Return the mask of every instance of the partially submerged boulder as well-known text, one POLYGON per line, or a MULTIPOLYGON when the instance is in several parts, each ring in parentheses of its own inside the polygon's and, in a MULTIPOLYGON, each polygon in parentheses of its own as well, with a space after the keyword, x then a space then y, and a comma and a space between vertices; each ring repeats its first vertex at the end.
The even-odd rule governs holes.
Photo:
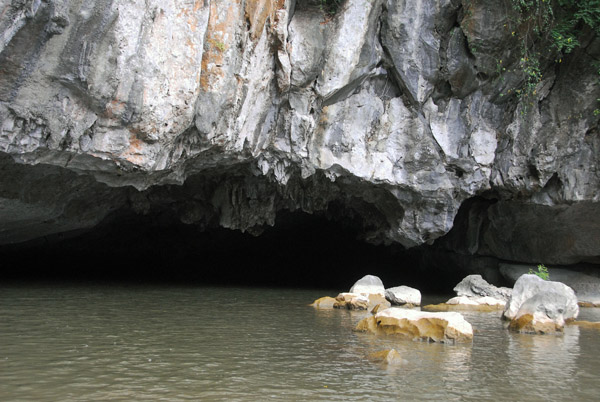
POLYGON ((379 294, 383 296, 385 295, 385 288, 380 278, 376 276, 372 275, 366 275, 355 283, 351 288, 349 293, 368 294, 379 294))
POLYGON ((509 325, 509 329, 518 332, 540 334, 550 334, 562 331, 565 324, 564 310, 564 306, 568 304, 567 295, 551 292, 549 293, 539 293, 528 299, 522 304, 516 315, 511 321, 509 325))
POLYGON ((511 321, 509 329, 520 332, 531 333, 554 333, 562 330, 566 321, 574 320, 578 316, 579 310, 575 293, 571 288, 559 282, 546 281, 535 275, 526 274, 520 277, 515 284, 512 295, 502 316, 511 321))
POLYGON ((335 304, 336 304, 336 299, 328 296, 326 296, 318 299, 314 301, 311 305, 313 307, 319 309, 333 309, 335 304))
POLYGON ((455 286, 454 290, 458 296, 465 296, 471 298, 476 298, 487 297, 492 298, 506 302, 510 298, 512 290, 510 288, 502 287, 497 287, 484 280, 481 275, 469 275, 463 279, 460 283, 455 286))
POLYGON ((380 294, 373 293, 373 294, 344 293, 341 293, 335 298, 334 308, 345 308, 351 310, 371 310, 381 304, 387 305, 389 308, 389 302, 380 294))
POLYGON ((388 301, 394 305, 401 305, 420 306, 421 302, 421 294, 419 290, 406 286, 399 286, 391 288, 385 290, 385 297, 388 301))
POLYGON ((413 340, 423 340, 447 343, 462 342, 468 342, 472 341, 473 335, 472 325, 468 323, 460 313, 453 312, 443 313, 432 313, 400 308, 389 308, 372 316, 365 318, 358 323, 355 329, 356 331, 367 332, 383 335, 395 335, 404 337, 413 340))

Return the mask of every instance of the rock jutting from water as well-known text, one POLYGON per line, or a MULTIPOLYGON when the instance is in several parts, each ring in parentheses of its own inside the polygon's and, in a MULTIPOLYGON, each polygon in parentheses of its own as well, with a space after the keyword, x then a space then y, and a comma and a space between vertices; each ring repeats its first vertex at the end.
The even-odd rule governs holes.
POLYGON ((571 321, 578 317, 579 309, 574 291, 562 283, 544 280, 535 275, 526 274, 520 277, 516 282, 511 296, 503 313, 503 317, 510 320, 509 329, 519 332, 545 334, 558 332, 562 331, 566 321, 571 321))
POLYGON ((390 303, 394 305, 415 306, 420 306, 421 302, 421 292, 417 289, 402 285, 397 287, 389 288, 385 290, 385 297, 390 303))
POLYGON ((316 308, 324 309, 333 308, 355 310, 366 310, 371 311, 376 307, 380 310, 384 308, 390 307, 390 303, 386 299, 384 295, 385 291, 384 285, 379 277, 371 275, 367 275, 360 279, 351 287, 350 292, 342 292, 335 298, 327 297, 323 297, 316 300, 311 305, 316 308))
POLYGON ((582 45, 556 63, 551 45, 539 66, 541 79, 529 98, 515 95, 527 78, 515 32, 513 9, 489 0, 468 1, 434 0, 411 2, 392 0, 346 0, 334 15, 324 14, 317 1, 249 0, 244 2, 131 0, 67 1, 3 1, 0 15, 0 244, 9 244, 92 227, 117 210, 143 215, 169 210, 182 222, 204 228, 217 226, 260 234, 283 211, 319 212, 334 220, 356 219, 363 239, 376 244, 398 244, 408 248, 432 243, 456 227, 462 236, 443 245, 460 256, 498 260, 564 264, 600 262, 600 142, 598 134, 597 100, 600 96, 595 62, 600 56, 600 38, 585 29, 577 40, 582 45), (461 205, 469 208, 460 220, 456 220, 461 205))
POLYGON ((435 311, 470 310, 486 312, 497 311, 504 309, 506 302, 510 297, 512 289, 502 287, 500 288, 490 284, 479 275, 469 275, 462 280, 454 289, 457 296, 448 300, 447 302, 435 305, 430 305, 424 306, 424 310, 435 311))
POLYGON ((420 311, 395 307, 393 307, 363 319, 356 326, 355 330, 359 332, 368 332, 380 335, 394 335, 413 340, 418 340, 440 342, 444 343, 467 342, 471 342, 473 338, 473 330, 471 324, 467 322, 461 314, 456 312, 436 313, 420 311))

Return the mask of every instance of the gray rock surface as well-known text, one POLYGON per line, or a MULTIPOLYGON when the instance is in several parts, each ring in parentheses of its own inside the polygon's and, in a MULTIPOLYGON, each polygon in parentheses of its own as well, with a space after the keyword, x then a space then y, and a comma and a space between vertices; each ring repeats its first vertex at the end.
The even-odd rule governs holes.
POLYGON ((142 213, 168 205, 186 222, 203 226, 216 225, 259 233, 264 225, 272 225, 279 210, 322 211, 332 217, 360 217, 366 240, 376 243, 398 243, 406 247, 432 243, 450 231, 461 203, 480 196, 490 200, 466 225, 469 254, 515 261, 554 263, 600 262, 600 191, 598 119, 594 114, 600 94, 594 62, 600 55, 600 40, 593 36, 582 37, 582 47, 556 65, 541 65, 544 74, 532 107, 505 93, 519 87, 524 77, 510 27, 511 13, 493 1, 430 0, 415 2, 399 0, 346 0, 335 16, 324 15, 315 1, 119 0, 79 1, 49 0, 0 2, 0 154, 0 205, 6 206, 0 217, 0 243, 9 243, 94 225, 118 206, 142 213), (11 178, 23 173, 23 184, 35 181, 41 166, 57 174, 47 175, 39 193, 11 178), (46 195, 54 183, 61 196, 46 195), (96 202, 91 209, 78 206, 96 202), (497 68, 501 59, 506 71, 497 68))
POLYGON ((526 274, 520 277, 515 283, 512 294, 503 313, 504 317, 511 320, 516 319, 526 314, 532 314, 536 312, 543 312, 550 320, 555 321, 555 318, 561 316, 562 324, 557 320, 561 327, 566 319, 575 319, 579 313, 579 309, 575 292, 569 287, 562 283, 551 281, 546 281, 535 275, 526 274))
POLYGON ((385 290, 385 296, 388 301, 394 305, 402 305, 409 304, 415 306, 420 306, 421 302, 421 292, 417 289, 402 285, 397 287, 389 288, 385 290))
POLYGON ((504 301, 508 301, 512 293, 512 289, 503 287, 497 287, 490 284, 481 277, 481 275, 469 275, 463 279, 460 283, 455 286, 454 290, 458 296, 475 297, 490 297, 504 301))

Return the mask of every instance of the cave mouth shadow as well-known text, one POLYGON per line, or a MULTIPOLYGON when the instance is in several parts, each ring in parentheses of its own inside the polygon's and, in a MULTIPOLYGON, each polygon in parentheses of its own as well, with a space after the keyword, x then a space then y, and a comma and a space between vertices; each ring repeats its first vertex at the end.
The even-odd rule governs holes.
POLYGON ((165 210, 153 215, 136 215, 130 212, 114 213, 93 229, 77 234, 57 235, 14 246, 0 246, 0 255, 3 267, 0 282, 60 281, 128 284, 246 286, 324 289, 348 291, 354 282, 366 274, 378 275, 387 287, 403 285, 411 286, 427 292, 448 292, 461 278, 459 273, 434 272, 422 265, 421 250, 406 250, 400 246, 372 245, 358 239, 360 228, 354 221, 329 221, 324 215, 282 211, 278 214, 275 226, 267 227, 260 236, 222 228, 202 230, 199 226, 184 224, 165 210))

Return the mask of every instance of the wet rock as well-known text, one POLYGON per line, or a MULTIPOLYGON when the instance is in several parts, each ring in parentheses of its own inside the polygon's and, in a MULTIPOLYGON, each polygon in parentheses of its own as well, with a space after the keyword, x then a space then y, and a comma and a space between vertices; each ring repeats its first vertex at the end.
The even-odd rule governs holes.
MULTIPOLYGON (((456 292, 457 296, 463 296, 467 298, 476 298, 487 297, 506 302, 510 297, 512 289, 503 287, 499 288, 490 284, 483 279, 481 275, 469 275, 462 280, 453 290, 456 292)), ((488 305, 489 298, 484 302, 488 305)), ((458 303, 453 303, 447 302, 451 304, 456 304, 458 303)), ((459 300, 467 300, 463 298, 459 300)))
POLYGON ((468 311, 491 312, 498 312, 504 309, 506 302, 501 300, 490 297, 474 297, 458 296, 450 299, 445 303, 423 306, 423 310, 430 311, 468 311))
POLYGON ((385 301, 387 302, 383 302, 376 305, 371 311, 372 314, 377 314, 377 313, 382 311, 391 307, 391 303, 388 302, 390 301, 385 301))
POLYGON ((571 325, 575 325, 581 327, 581 328, 594 329, 600 330, 600 322, 580 321, 576 320, 569 323, 567 324, 571 325))
POLYGON ((578 315, 579 309, 574 291, 563 283, 542 280, 539 276, 526 274, 520 277, 515 284, 512 295, 507 304, 502 317, 511 320, 510 329, 521 332, 544 333, 550 333, 562 330, 565 321, 575 319, 578 315))
POLYGON ((337 301, 335 298, 329 297, 328 296, 317 299, 310 305, 318 309, 333 309, 337 301))
POLYGON ((406 362, 401 356, 396 349, 391 349, 389 350, 385 350, 373 353, 368 356, 369 360, 386 365, 400 365, 406 362))
POLYGON ((385 290, 385 296, 387 300, 391 303, 395 305, 403 305, 420 306, 421 302, 421 294, 419 290, 406 286, 400 286, 391 288, 385 290))
POLYGON ((384 296, 385 294, 385 288, 380 278, 376 276, 372 275, 366 275, 355 283, 350 290, 350 293, 369 294, 378 294, 384 296))
MULTIPOLYGON (((568 297, 563 294, 551 292, 547 293, 539 293, 527 299, 521 306, 514 317, 510 322, 509 329, 518 332, 538 334, 550 334, 562 331, 565 324, 565 307, 569 304, 568 297)), ((574 318, 567 315, 567 318, 574 318)))
POLYGON ((441 342, 445 343, 464 342, 468 342, 472 341, 473 335, 472 325, 468 323, 461 314, 455 312, 441 313, 424 312, 409 309, 397 308, 390 308, 360 321, 357 325, 355 329, 360 332, 369 332, 382 335, 395 335, 414 340, 419 340, 441 342))
POLYGON ((360 294, 356 293, 340 293, 336 298, 335 308, 339 308, 353 310, 369 310, 369 299, 367 295, 360 294))

